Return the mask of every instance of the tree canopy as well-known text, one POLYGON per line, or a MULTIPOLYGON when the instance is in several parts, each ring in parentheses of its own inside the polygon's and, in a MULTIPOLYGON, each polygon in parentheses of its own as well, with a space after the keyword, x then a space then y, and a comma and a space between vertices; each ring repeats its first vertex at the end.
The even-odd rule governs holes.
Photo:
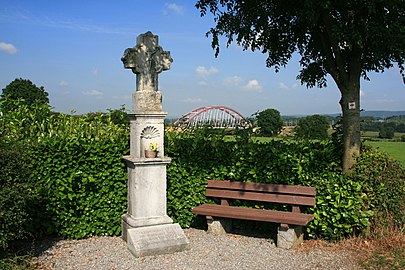
POLYGON ((294 54, 298 53, 301 57, 300 61, 301 69, 297 77, 306 87, 326 87, 328 73, 333 78, 341 93, 340 103, 343 115, 343 170, 348 173, 354 165, 355 157, 360 151, 360 78, 368 79, 368 72, 381 72, 397 64, 404 79, 405 43, 405 0, 352 0, 348 1, 336 0, 304 0, 300 1, 286 0, 275 0, 271 1, 261 0, 240 1, 236 0, 200 0, 195 4, 203 16, 209 12, 213 14, 216 26, 210 29, 207 35, 212 35, 212 45, 218 56, 220 44, 220 36, 225 36, 228 45, 235 42, 246 50, 259 51, 267 56, 266 65, 278 71, 281 67, 285 67, 294 54))
POLYGON ((328 137, 328 130, 330 126, 329 121, 328 121, 327 117, 319 115, 311 115, 313 116, 308 116, 299 120, 298 126, 295 129, 295 133, 296 137, 300 138, 313 139, 327 139, 328 137))
POLYGON ((21 99, 25 101, 23 102, 29 106, 37 102, 43 104, 49 104, 48 94, 42 86, 38 87, 29 80, 20 78, 16 79, 8 85, 2 90, 2 94, 0 96, 0 111, 6 112, 15 109, 16 104, 14 101, 21 99))
POLYGON ((280 113, 278 110, 274 109, 266 109, 266 110, 259 112, 257 116, 257 124, 260 128, 260 134, 264 136, 273 136, 277 135, 281 131, 283 124, 280 113))

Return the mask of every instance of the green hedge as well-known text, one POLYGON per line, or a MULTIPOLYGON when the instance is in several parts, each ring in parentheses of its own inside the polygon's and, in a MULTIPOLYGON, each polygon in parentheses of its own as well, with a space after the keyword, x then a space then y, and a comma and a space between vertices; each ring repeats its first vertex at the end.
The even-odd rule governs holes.
MULTIPOLYGON (((165 153, 173 159, 167 169, 167 182, 168 214, 183 227, 195 226, 199 221, 191 212, 191 208, 207 201, 204 190, 208 179, 225 179, 239 181, 304 185, 315 186, 318 190, 316 207, 307 210, 315 215, 315 220, 307 226, 307 235, 333 240, 364 231, 374 227, 387 216, 399 226, 404 225, 404 171, 399 165, 380 153, 365 149, 359 159, 355 175, 344 177, 341 171, 339 152, 333 143, 326 141, 273 140, 266 142, 257 142, 251 138, 248 132, 239 132, 237 136, 229 138, 219 131, 202 129, 192 133, 167 132, 165 138, 165 153)), ((34 230, 46 233, 56 233, 67 238, 79 238, 95 235, 120 235, 120 216, 125 213, 127 204, 126 187, 127 175, 122 156, 129 152, 129 127, 126 121, 112 121, 111 113, 76 116, 50 113, 49 109, 40 106, 27 108, 22 105, 19 110, 1 115, 0 122, 2 126, 0 137, 9 146, 17 141, 23 145, 25 159, 20 159, 19 167, 27 168, 30 175, 27 187, 23 189, 32 191, 27 198, 34 198, 35 215, 21 213, 14 221, 7 219, 1 233, 6 235, 2 242, 15 239, 9 235, 14 222, 21 228, 21 237, 34 230)), ((10 184, 9 203, 19 196, 19 187, 10 184)), ((6 172, 10 179, 18 179, 13 169, 6 172)), ((17 207, 23 209, 29 205, 24 202, 17 207)))
POLYGON ((112 137, 99 139, 75 138, 66 137, 55 140, 45 140, 36 147, 30 153, 34 159, 31 177, 36 178, 38 183, 43 187, 43 197, 47 198, 46 212, 49 216, 46 226, 47 232, 56 232, 62 236, 70 238, 81 238, 93 235, 120 235, 120 217, 126 210, 126 187, 127 177, 125 165, 121 158, 126 152, 128 145, 125 137, 114 141, 112 137))
MULTIPOLYGON (((120 217, 126 210, 127 199, 126 194, 126 184, 127 180, 126 167, 121 157, 129 152, 129 128, 125 121, 119 121, 116 111, 112 111, 108 114, 94 114, 79 116, 52 113, 46 105, 36 104, 30 107, 20 103, 17 110, 1 114, 0 123, 4 128, 0 134, 3 142, 7 145, 11 145, 18 141, 24 146, 24 159, 18 160, 16 171, 20 168, 28 173, 29 185, 27 189, 40 196, 33 217, 26 227, 35 228, 37 233, 57 234, 67 238, 81 238, 93 235, 120 235, 120 217)), ((17 201, 20 196, 18 192, 14 192, 9 195, 11 201, 17 201)), ((23 237, 22 232, 18 238, 8 237, 4 240, 13 240, 23 237)), ((0 233, 10 232, 9 226, 0 233)), ((9 178, 16 179, 11 173, 7 173, 9 178)), ((17 185, 12 190, 17 191, 17 185)))
POLYGON ((36 230, 32 226, 34 222, 35 210, 38 205, 39 195, 33 187, 36 185, 31 180, 29 176, 29 171, 27 167, 21 166, 21 164, 26 164, 30 161, 25 154, 26 149, 23 145, 16 143, 6 145, 2 139, 0 142, 0 250, 7 248, 9 241, 20 239, 33 236, 36 230))
POLYGON ((193 224, 197 219, 191 214, 191 208, 205 202, 204 189, 208 179, 224 179, 238 181, 315 186, 318 190, 316 207, 307 211, 314 213, 315 219, 307 228, 308 234, 314 237, 321 237, 333 240, 355 233, 359 233, 370 225, 369 219, 373 214, 370 199, 362 187, 362 183, 343 176, 340 169, 339 158, 335 153, 333 143, 322 141, 274 140, 264 143, 258 143, 245 136, 238 137, 235 141, 224 141, 222 134, 214 134, 201 130, 193 134, 169 134, 167 153, 173 157, 173 162, 169 165, 168 174, 168 211, 170 216, 183 227, 187 227, 193 224))

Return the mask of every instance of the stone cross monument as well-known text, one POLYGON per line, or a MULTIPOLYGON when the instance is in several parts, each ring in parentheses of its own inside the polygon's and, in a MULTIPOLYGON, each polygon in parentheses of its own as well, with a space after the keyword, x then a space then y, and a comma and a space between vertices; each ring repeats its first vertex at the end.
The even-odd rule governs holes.
POLYGON ((132 99, 132 111, 130 115, 130 155, 124 157, 128 170, 128 212, 122 216, 122 237, 127 242, 129 250, 137 257, 182 251, 188 245, 188 240, 178 223, 174 224, 171 218, 166 215, 166 167, 172 159, 164 156, 164 119, 167 113, 162 111, 162 95, 158 88, 158 74, 165 70, 169 70, 172 60, 168 51, 164 51, 158 44, 158 37, 150 32, 138 35, 136 46, 125 50, 122 60, 125 68, 131 69, 136 75, 136 89, 132 99), (149 158, 145 153, 153 145, 157 150, 157 157, 149 158))

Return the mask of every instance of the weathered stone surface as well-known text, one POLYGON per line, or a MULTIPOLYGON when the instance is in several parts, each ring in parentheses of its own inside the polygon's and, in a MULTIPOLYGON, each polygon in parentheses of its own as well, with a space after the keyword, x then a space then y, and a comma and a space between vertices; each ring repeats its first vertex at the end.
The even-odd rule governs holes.
POLYGON ((167 113, 161 112, 145 112, 143 113, 129 114, 130 120, 130 130, 131 134, 130 147, 130 155, 137 158, 144 158, 144 150, 149 148, 150 143, 156 143, 158 147, 158 157, 164 157, 164 147, 163 143, 164 133, 164 119, 167 113), (149 130, 154 134, 147 134, 149 130))
MULTIPOLYGON (((170 158, 158 159, 136 159, 129 157, 125 157, 127 162, 128 174, 128 214, 132 216, 134 220, 160 217, 167 217, 166 210, 166 166, 171 160, 170 158)), ((153 224, 145 224, 149 226, 153 224)))
POLYGON ((166 167, 172 159, 164 156, 164 119, 167 113, 162 112, 162 95, 158 88, 158 74, 164 70, 168 70, 172 61, 169 52, 163 50, 158 44, 158 37, 149 32, 138 36, 136 47, 125 50, 122 60, 125 68, 130 68, 136 75, 136 91, 133 95, 132 113, 128 115, 130 119, 130 155, 123 157, 127 164, 128 174, 128 212, 122 216, 122 238, 126 241, 131 252, 137 257, 175 252, 183 250, 189 242, 178 224, 174 224, 171 218, 167 215, 166 202, 166 167), (157 145, 157 157, 145 158, 145 150, 150 150, 150 144, 157 145))
POLYGON ((164 51, 158 44, 158 36, 149 32, 137 36, 137 44, 135 47, 126 49, 122 58, 121 59, 124 64, 124 67, 132 70, 132 72, 136 74, 137 91, 158 91, 158 74, 165 70, 169 70, 173 60, 170 56, 170 52, 164 51))
POLYGON ((180 226, 176 223, 177 224, 167 224, 152 226, 141 227, 137 228, 129 229, 127 233, 127 239, 128 247, 131 252, 135 257, 139 257, 163 254, 171 253, 180 251, 184 250, 187 246, 189 242, 180 226))
POLYGON ((141 112, 161 112, 162 110, 162 95, 160 91, 137 91, 137 92, 133 94, 133 107, 132 109, 134 113, 141 112))
POLYGON ((213 234, 219 235, 223 235, 231 231, 232 224, 232 220, 228 219, 214 219, 216 220, 211 219, 207 219, 208 228, 207 232, 213 234))
POLYGON ((285 227, 279 226, 278 228, 277 241, 277 247, 285 249, 291 249, 297 246, 303 242, 302 226, 291 226, 287 228, 285 227))

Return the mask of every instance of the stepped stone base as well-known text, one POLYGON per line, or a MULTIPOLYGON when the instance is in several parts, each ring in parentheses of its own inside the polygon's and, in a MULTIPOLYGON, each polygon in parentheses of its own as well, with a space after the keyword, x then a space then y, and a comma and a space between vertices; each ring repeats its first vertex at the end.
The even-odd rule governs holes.
POLYGON ((127 242, 128 248, 135 257, 139 257, 172 253, 174 252, 183 251, 187 246, 189 242, 179 224, 175 223, 176 224, 167 224, 134 228, 128 229, 125 233, 125 238, 127 242))

